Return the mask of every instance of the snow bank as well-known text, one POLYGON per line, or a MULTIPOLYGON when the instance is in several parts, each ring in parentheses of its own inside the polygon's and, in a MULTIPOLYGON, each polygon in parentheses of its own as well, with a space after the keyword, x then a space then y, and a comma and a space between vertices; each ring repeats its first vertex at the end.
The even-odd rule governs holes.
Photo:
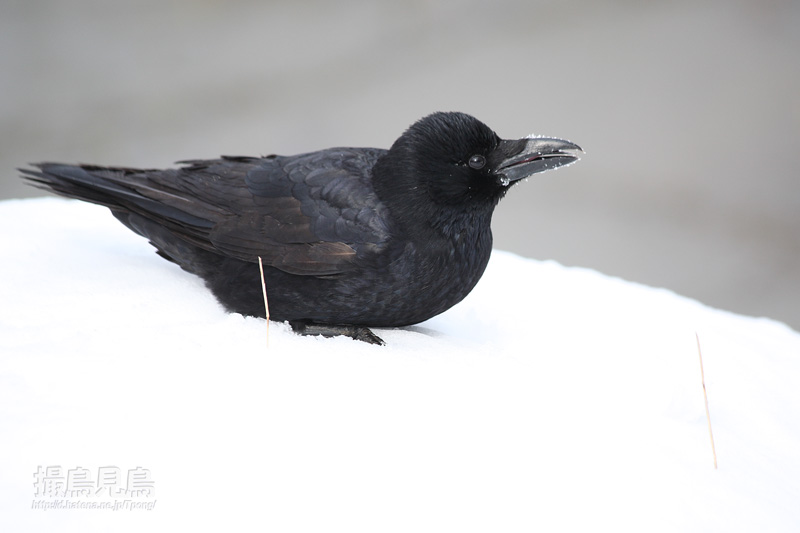
MULTIPOLYGON (((0 302, 0 530, 7 531, 137 530, 330 531, 593 531, 605 526, 620 531, 800 531, 800 335, 780 323, 713 310, 669 292, 624 282, 590 271, 495 252, 482 282, 461 305, 415 328, 377 331, 389 345, 379 348, 350 340, 297 337, 284 324, 272 324, 267 348, 265 321, 225 313, 199 280, 156 256, 146 241, 128 231, 104 209, 63 199, 0 202, 0 302), (153 509, 42 509, 43 503, 58 500, 58 492, 40 493, 43 472, 66 477, 88 471, 88 485, 95 491, 103 485, 96 477, 110 465, 125 473, 146 471, 150 494, 131 498, 153 509), (700 337, 719 469, 714 470, 701 384, 695 333, 700 337)), ((115 500, 102 493, 60 498, 76 507, 115 500)))

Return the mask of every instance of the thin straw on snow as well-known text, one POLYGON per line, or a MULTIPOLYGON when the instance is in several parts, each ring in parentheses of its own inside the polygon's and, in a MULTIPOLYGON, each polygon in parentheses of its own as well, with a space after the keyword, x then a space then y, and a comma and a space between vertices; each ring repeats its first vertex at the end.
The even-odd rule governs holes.
POLYGON ((262 290, 264 299, 266 321, 267 323, 267 348, 269 345, 269 330, 270 316, 268 302, 267 292, 263 268, 263 262, 261 256, 258 257, 259 262, 259 266, 261 281, 262 290))
POLYGON ((700 362, 701 378, 704 396, 706 416, 707 416, 708 427, 714 462, 714 468, 717 469, 717 460, 712 429, 706 389, 704 375, 702 356, 702 352, 700 346, 699 336, 696 331, 697 346, 700 362))

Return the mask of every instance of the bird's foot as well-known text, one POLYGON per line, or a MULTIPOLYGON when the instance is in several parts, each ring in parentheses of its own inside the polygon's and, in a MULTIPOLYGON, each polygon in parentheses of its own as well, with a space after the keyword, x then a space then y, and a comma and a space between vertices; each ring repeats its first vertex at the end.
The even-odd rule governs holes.
POLYGON ((331 337, 340 336, 346 336, 359 341, 377 345, 385 345, 385 342, 368 328, 363 326, 318 324, 310 322, 300 321, 290 321, 290 325, 295 333, 303 335, 331 337))

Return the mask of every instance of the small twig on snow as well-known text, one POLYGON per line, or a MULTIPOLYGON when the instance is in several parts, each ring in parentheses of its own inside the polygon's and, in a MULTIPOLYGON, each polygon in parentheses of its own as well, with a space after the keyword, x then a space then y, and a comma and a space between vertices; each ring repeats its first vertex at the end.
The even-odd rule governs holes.
POLYGON ((263 266, 263 262, 261 256, 258 257, 261 280, 262 290, 264 299, 266 322, 267 320, 267 348, 269 345, 269 333, 270 315, 268 302, 267 291, 264 274, 263 266))
POLYGON ((700 362, 701 378, 703 389, 705 404, 705 408, 707 419, 710 439, 714 462, 714 468, 717 469, 717 460, 712 429, 706 389, 704 377, 702 354, 700 346, 699 336, 696 331, 697 346, 700 362))

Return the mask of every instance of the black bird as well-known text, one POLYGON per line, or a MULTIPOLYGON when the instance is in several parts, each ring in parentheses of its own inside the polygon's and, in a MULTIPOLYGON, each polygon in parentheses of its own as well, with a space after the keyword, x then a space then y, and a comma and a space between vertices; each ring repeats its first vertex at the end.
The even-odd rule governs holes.
POLYGON ((223 156, 219 159, 182 161, 179 169, 156 170, 49 163, 33 164, 38 170, 20 169, 34 185, 67 196, 106 206, 126 227, 147 238, 161 256, 202 278, 227 311, 265 317, 258 258, 262 258, 272 320, 288 321, 298 333, 332 336, 345 335, 372 343, 383 343, 368 327, 398 327, 417 323, 441 313, 463 299, 474 287, 484 271, 492 251, 491 216, 499 200, 522 178, 577 161, 581 148, 565 140, 550 138, 503 140, 481 121, 463 113, 437 113, 417 121, 388 150, 372 148, 333 148, 299 155, 256 157, 223 156))

